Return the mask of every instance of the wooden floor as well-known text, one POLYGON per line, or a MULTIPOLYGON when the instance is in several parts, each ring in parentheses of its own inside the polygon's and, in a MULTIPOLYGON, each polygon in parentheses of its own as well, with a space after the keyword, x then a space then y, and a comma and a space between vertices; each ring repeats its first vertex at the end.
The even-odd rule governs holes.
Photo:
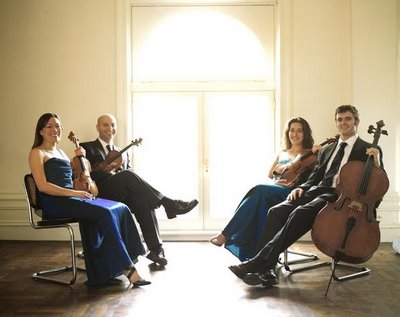
MULTIPOLYGON (((141 274, 152 281, 151 285, 133 289, 129 288, 127 284, 110 286, 99 288, 88 288, 84 283, 86 274, 80 273, 78 280, 73 287, 39 281, 34 281, 31 276, 32 272, 53 267, 68 261, 68 248, 66 242, 46 242, 0 241, 0 316, 115 316, 165 317, 198 316, 226 316, 230 317, 243 316, 381 316, 400 316, 400 255, 394 252, 390 243, 382 243, 372 259, 362 265, 372 268, 372 273, 368 276, 341 282, 333 281, 326 297, 324 295, 330 275, 330 268, 326 267, 290 274, 281 269, 279 284, 270 289, 248 286, 236 277, 226 267, 239 262, 226 249, 216 247, 206 242, 168 242, 164 244, 169 263, 164 270, 156 270, 147 259, 141 257, 137 266, 141 274)), ((316 253, 323 260, 330 260, 317 251, 311 243, 303 242, 294 245, 294 249, 316 253)))

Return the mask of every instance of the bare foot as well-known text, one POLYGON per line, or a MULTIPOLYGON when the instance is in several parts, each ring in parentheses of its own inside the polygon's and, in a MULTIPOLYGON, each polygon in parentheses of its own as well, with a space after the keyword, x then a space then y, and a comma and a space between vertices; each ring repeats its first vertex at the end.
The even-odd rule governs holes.
POLYGON ((220 234, 219 234, 209 239, 209 243, 210 242, 215 245, 220 247, 221 246, 226 243, 226 238, 222 233, 220 234))

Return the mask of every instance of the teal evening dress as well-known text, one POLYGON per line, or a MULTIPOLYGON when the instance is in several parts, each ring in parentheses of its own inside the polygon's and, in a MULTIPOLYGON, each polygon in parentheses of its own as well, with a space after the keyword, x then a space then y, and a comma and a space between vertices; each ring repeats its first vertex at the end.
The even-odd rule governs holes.
MULTIPOLYGON (((257 185, 250 189, 241 201, 231 219, 222 231, 226 239, 225 248, 242 261, 244 261, 254 257, 259 250, 259 244, 262 237, 265 225, 268 220, 267 214, 269 209, 275 205, 284 201, 292 189, 281 185, 275 184, 274 180, 268 180, 266 183, 257 185)), ((291 161, 287 156, 285 151, 279 157, 278 165, 285 164, 291 161)), ((307 179, 309 172, 302 174, 298 184, 307 179)))
MULTIPOLYGON (((45 220, 70 217, 79 219, 79 225, 82 241, 87 277, 86 284, 92 286, 105 284, 113 278, 121 275, 123 271, 136 262, 139 255, 143 255, 145 251, 136 226, 129 209, 125 204, 109 200, 98 198, 92 200, 83 198, 55 196, 39 193, 39 197, 45 220)), ((53 157, 44 162, 44 168, 47 180, 49 182, 65 188, 73 188, 72 169, 69 161, 53 157)))

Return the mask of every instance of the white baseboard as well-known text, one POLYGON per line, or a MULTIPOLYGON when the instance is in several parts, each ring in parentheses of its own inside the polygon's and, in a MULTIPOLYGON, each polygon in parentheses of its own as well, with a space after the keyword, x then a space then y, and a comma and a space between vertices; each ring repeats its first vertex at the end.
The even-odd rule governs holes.
MULTIPOLYGON (((61 241, 68 240, 69 238, 67 231, 61 228, 53 229, 39 229, 41 230, 34 229, 28 224, 9 225, 1 224, 0 227, 0 240, 26 240, 37 241, 41 240, 46 241, 61 241)), ((163 241, 207 241, 212 236, 218 233, 217 231, 161 231, 161 237, 163 241)), ((381 242, 392 242, 400 236, 400 227, 386 228, 381 228, 381 242)), ((79 226, 76 224, 72 224, 77 242, 81 239, 79 231, 79 226)), ((310 233, 306 233, 299 241, 311 241, 311 237, 310 233)))

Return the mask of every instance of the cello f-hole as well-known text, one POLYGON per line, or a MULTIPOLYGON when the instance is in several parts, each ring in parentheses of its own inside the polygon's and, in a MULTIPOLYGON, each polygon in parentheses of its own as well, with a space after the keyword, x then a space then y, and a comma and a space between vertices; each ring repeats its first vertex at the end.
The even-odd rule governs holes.
POLYGON ((337 210, 341 210, 341 209, 343 206, 349 199, 347 196, 346 198, 342 200, 341 204, 338 203, 337 205, 336 203, 334 209, 337 210))

